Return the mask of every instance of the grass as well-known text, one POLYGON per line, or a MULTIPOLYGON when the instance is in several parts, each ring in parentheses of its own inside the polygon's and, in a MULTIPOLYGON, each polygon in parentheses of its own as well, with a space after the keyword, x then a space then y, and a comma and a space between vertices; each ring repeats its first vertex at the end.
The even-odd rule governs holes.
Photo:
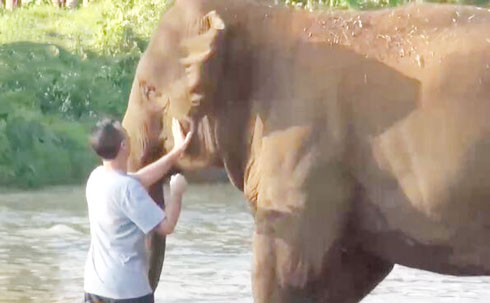
POLYGON ((87 134, 99 116, 111 116, 121 119, 127 101, 135 67, 159 19, 160 13, 168 6, 166 1, 137 1, 99 1, 88 7, 75 10, 59 9, 47 4, 24 6, 12 12, 0 10, 0 186, 35 187, 46 185, 76 183, 82 181, 97 163, 87 144, 87 134))
POLYGON ((124 0, 114 1, 102 0, 74 10, 59 9, 48 4, 22 6, 12 12, 0 8, 0 44, 22 41, 56 44, 74 53, 84 56, 85 52, 91 52, 106 55, 137 53, 145 46, 159 19, 161 14, 168 6, 169 1, 145 0, 124 0))

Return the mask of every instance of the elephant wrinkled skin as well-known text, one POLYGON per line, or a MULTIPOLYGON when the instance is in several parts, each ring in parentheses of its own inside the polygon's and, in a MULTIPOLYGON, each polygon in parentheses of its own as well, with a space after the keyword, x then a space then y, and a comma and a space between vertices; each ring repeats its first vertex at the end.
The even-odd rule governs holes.
MULTIPOLYGON (((471 7, 420 4, 385 10, 360 12, 340 11, 314 13, 240 0, 178 0, 164 16, 138 66, 123 124, 129 133, 132 149, 130 167, 136 169, 169 150, 173 146, 170 125, 172 118, 180 119, 183 129, 190 128, 186 119, 192 119, 198 128, 186 155, 177 164, 182 170, 214 166, 224 167, 231 181, 248 198, 255 220, 253 287, 254 301, 260 303, 289 302, 358 302, 388 274, 395 263, 436 272, 457 275, 490 275, 490 118, 490 11, 471 7)), ((161 243, 153 257, 151 280, 156 288, 163 258, 161 243)))

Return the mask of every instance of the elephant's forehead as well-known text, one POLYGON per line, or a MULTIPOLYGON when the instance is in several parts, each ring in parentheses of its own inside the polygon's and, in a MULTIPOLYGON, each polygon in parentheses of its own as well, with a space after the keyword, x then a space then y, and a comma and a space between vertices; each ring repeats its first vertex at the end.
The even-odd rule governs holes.
POLYGON ((140 74, 157 79, 167 77, 181 73, 183 68, 179 61, 181 56, 180 52, 181 50, 179 46, 180 40, 177 33, 174 30, 166 28, 165 30, 160 30, 155 34, 140 61, 138 68, 138 74, 140 74))
POLYGON ((178 58, 157 52, 148 52, 141 61, 138 70, 138 77, 140 81, 145 81, 159 89, 173 81, 177 80, 183 76, 183 67, 178 62, 178 58))

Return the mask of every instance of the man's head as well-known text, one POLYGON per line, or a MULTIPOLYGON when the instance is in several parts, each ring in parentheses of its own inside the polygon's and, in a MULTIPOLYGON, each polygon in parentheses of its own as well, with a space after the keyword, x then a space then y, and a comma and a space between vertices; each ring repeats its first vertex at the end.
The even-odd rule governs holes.
POLYGON ((129 154, 129 147, 126 133, 119 122, 109 118, 105 118, 98 122, 90 137, 90 145, 98 156, 107 161, 114 160, 119 157, 127 158, 129 154))

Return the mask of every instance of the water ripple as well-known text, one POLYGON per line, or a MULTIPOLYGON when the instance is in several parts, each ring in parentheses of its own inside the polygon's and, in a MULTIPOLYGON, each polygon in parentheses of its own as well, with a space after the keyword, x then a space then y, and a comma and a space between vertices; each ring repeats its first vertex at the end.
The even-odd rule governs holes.
MULTIPOLYGON (((39 302, 62 303, 78 303, 82 301, 83 291, 83 268, 89 243, 89 229, 83 187, 57 187, 40 191, 0 193, 0 303, 22 303, 39 302)), ((253 221, 241 193, 227 185, 201 185, 191 187, 184 200, 183 212, 175 233, 168 238, 166 259, 160 285, 156 293, 156 301, 170 303, 205 302, 222 303, 251 303, 251 274, 253 221)), ((470 277, 462 278, 442 275, 396 266, 392 273, 362 302, 367 303, 394 302, 401 303, 415 302, 420 303, 449 303, 490 302, 489 277, 470 277)))

